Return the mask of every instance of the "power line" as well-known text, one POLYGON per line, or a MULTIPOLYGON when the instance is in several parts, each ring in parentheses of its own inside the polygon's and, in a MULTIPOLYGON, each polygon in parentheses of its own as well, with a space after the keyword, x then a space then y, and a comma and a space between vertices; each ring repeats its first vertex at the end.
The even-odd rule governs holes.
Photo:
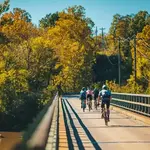
POLYGON ((142 53, 138 50, 137 50, 143 57, 144 55, 144 58, 148 59, 150 62, 150 60, 146 55, 142 53))
POLYGON ((145 46, 143 42, 142 45, 142 46, 147 47, 145 48, 150 49, 150 46, 149 48, 146 44, 145 46))
POLYGON ((117 62, 116 64, 112 63, 112 62, 108 56, 106 55, 108 60, 110 63, 110 64, 114 66, 118 64, 117 62))
MULTIPOLYGON (((145 56, 143 57, 147 59, 150 60, 150 58, 149 58, 144 54, 137 49, 136 50, 143 56, 145 56)), ((132 45, 135 49, 135 45, 132 44, 132 45)))
POLYGON ((143 78, 149 82, 150 82, 150 80, 146 77, 142 75, 142 77, 145 77, 143 78))
POLYGON ((142 46, 148 47, 146 48, 150 49, 150 45, 146 43, 144 39, 143 38, 141 39, 145 42, 141 44, 145 44, 142 46))
MULTIPOLYGON (((114 64, 110 59, 109 56, 106 55, 108 60, 109 61, 111 65, 117 65, 119 63, 114 64)), ((105 36, 106 46, 109 50, 110 49, 108 45, 107 38, 105 36)))

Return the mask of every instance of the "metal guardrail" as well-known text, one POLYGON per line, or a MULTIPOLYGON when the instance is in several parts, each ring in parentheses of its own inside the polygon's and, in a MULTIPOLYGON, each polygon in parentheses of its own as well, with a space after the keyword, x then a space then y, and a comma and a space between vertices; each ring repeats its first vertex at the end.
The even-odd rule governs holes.
MULTIPOLYGON (((33 124, 30 125, 28 129, 23 136, 22 142, 18 144, 12 149, 15 150, 45 150, 47 144, 51 129, 51 125, 52 127, 54 123, 52 122, 57 121, 58 118, 55 115, 58 110, 54 108, 58 108, 58 93, 57 93, 54 98, 52 102, 48 103, 42 111, 37 117, 33 123, 33 124), (56 112, 53 111, 55 110, 56 112)), ((52 142, 55 142, 55 149, 57 149, 57 133, 55 132, 54 138, 52 142)), ((57 127, 54 129, 57 130, 57 127)), ((53 143, 52 144, 53 146, 53 143)))
POLYGON ((138 113, 143 115, 148 116, 150 117, 150 95, 139 94, 135 94, 119 93, 112 93, 112 97, 111 104, 112 105, 125 109, 138 113))

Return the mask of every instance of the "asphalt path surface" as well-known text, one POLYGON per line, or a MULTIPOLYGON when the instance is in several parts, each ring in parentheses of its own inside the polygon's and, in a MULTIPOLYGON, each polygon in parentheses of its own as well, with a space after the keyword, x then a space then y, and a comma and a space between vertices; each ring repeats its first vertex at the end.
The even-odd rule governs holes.
POLYGON ((100 150, 100 149, 105 150, 150 150, 150 125, 144 123, 137 120, 135 120, 127 116, 114 111, 111 107, 110 110, 110 121, 106 127, 105 124, 104 119, 101 119, 101 115, 99 106, 97 111, 95 108, 94 110, 94 106, 90 113, 87 107, 84 113, 82 109, 81 108, 81 102, 78 97, 79 96, 64 96, 62 101, 62 105, 66 120, 67 120, 67 133, 69 138, 68 143, 69 141, 69 149, 80 149, 91 150, 95 149, 100 150))

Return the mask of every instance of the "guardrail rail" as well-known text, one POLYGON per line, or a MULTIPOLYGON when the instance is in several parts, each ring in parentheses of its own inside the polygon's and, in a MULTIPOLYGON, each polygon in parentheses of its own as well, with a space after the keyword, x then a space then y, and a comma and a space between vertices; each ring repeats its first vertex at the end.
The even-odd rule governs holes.
POLYGON ((114 93, 113 91, 112 96, 111 105, 112 105, 131 111, 144 115, 150 117, 150 95, 139 94, 135 94, 119 93, 114 93))
POLYGON ((53 101, 48 103, 38 115, 35 120, 28 128, 24 134, 21 142, 15 146, 14 146, 13 150, 44 150, 48 148, 48 147, 52 147, 53 149, 57 149, 58 137, 57 132, 58 114, 58 97, 59 99, 58 93, 57 93, 54 98, 53 101), (54 138, 51 138, 52 137, 54 138))

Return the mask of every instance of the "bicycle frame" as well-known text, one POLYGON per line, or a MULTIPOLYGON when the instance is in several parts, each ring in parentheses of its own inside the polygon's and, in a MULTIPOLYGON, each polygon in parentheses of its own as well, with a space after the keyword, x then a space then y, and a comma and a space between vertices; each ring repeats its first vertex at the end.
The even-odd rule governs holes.
POLYGON ((94 104, 97 111, 98 102, 98 98, 97 97, 95 101, 94 99, 94 104))
POLYGON ((106 106, 106 103, 104 103, 103 114, 104 119, 106 127, 108 124, 108 114, 106 106))
POLYGON ((86 106, 86 100, 82 100, 81 103, 83 110, 84 113, 86 106))
POLYGON ((92 100, 89 99, 91 98, 87 98, 88 102, 89 112, 91 110, 92 104, 92 100))

